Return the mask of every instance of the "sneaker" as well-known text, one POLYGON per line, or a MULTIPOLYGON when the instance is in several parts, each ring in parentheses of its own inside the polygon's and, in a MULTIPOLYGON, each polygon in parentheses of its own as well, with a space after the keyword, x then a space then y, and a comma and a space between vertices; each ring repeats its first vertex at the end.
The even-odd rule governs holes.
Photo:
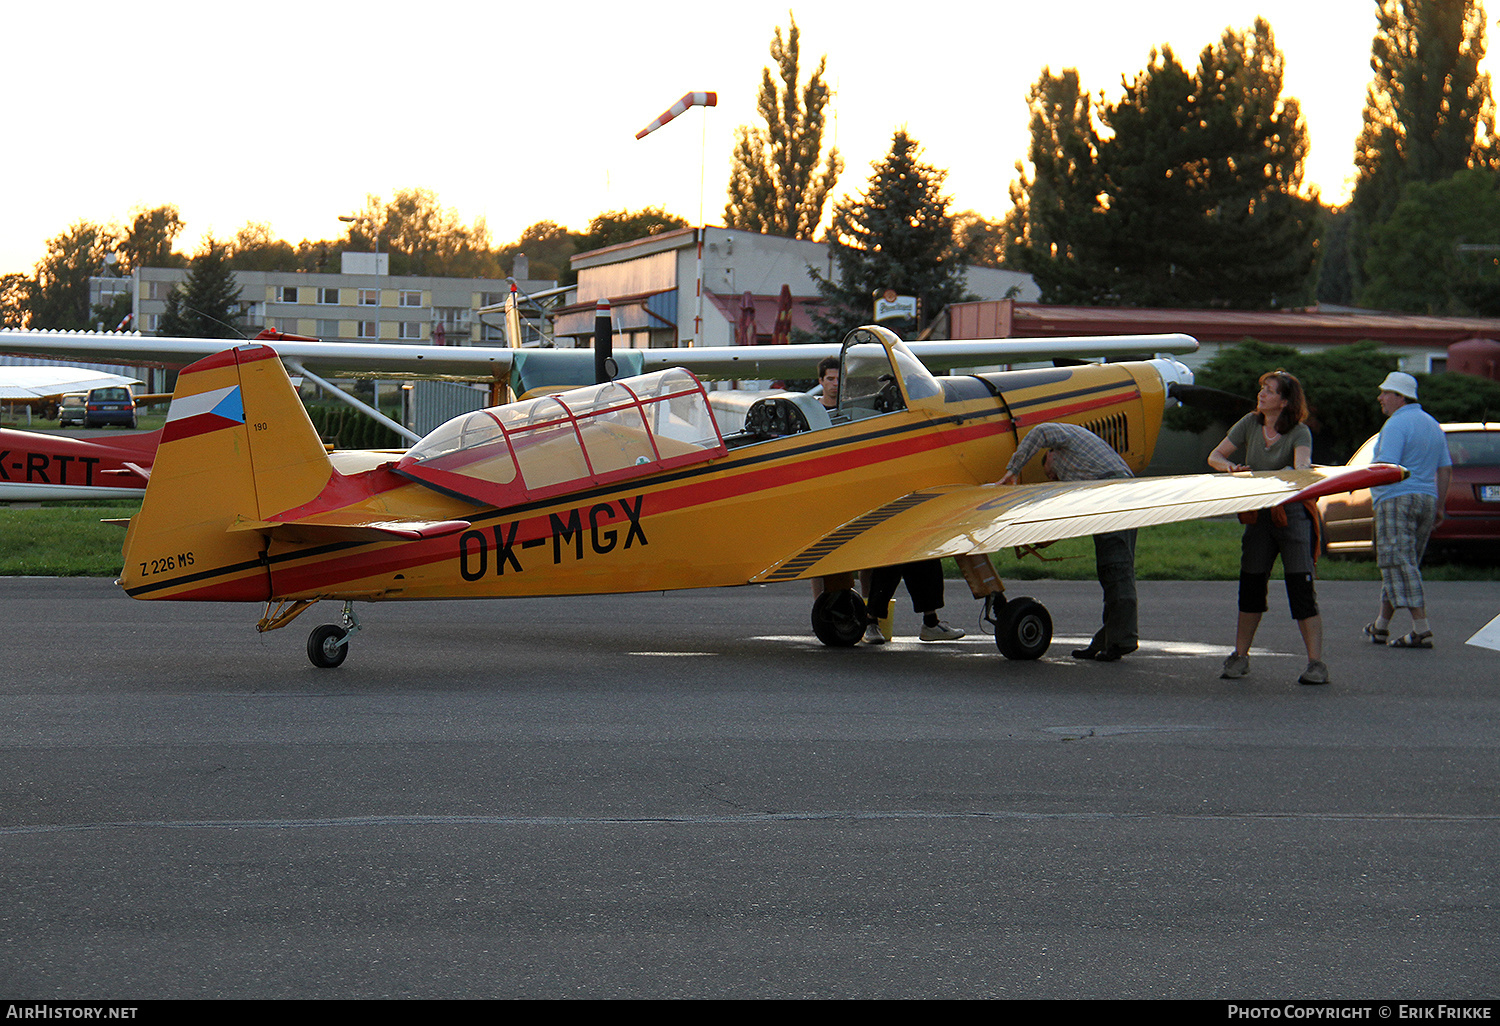
POLYGON ((1315 660, 1309 662, 1306 669, 1298 679, 1298 683, 1304 685, 1316 685, 1327 684, 1329 680, 1326 664, 1321 661, 1315 660))
POLYGON ((863 638, 864 643, 870 645, 878 645, 885 644, 887 640, 880 628, 878 623, 872 622, 867 625, 863 638))
POLYGON ((1249 663, 1248 656, 1242 656, 1231 652, 1224 662, 1222 671, 1220 675, 1221 679, 1237 679, 1249 674, 1249 663))
POLYGON ((937 625, 931 626, 924 625, 921 629, 919 637, 921 641, 928 642, 955 641, 965 636, 965 631, 950 626, 940 621, 937 625))

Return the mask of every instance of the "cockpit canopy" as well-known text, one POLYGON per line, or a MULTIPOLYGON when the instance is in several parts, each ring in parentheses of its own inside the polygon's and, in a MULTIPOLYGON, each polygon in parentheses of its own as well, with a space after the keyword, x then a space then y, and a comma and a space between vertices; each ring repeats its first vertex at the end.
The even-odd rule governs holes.
POLYGON ((506 506, 592 485, 607 484, 721 456, 727 451, 699 380, 688 370, 673 368, 625 381, 616 381, 464 414, 441 425, 411 449, 393 468, 399 473, 450 494, 488 505, 506 506))
POLYGON ((842 419, 857 419, 877 413, 893 412, 915 402, 943 394, 940 383, 891 331, 877 327, 862 327, 849 333, 843 344, 838 413, 842 419))
MULTIPOLYGON (((545 396, 461 415, 432 431, 395 464, 394 471, 439 490, 481 504, 504 507, 598 485, 606 485, 725 455, 728 450, 701 382, 687 369, 672 368, 649 374, 545 396)), ((759 395, 746 406, 738 442, 761 441, 802 430, 822 428, 895 411, 943 394, 940 384, 894 334, 877 326, 853 330, 844 342, 839 404, 831 420, 810 399, 797 425, 759 424, 757 414, 784 413, 789 421, 798 397, 782 393, 759 395)))

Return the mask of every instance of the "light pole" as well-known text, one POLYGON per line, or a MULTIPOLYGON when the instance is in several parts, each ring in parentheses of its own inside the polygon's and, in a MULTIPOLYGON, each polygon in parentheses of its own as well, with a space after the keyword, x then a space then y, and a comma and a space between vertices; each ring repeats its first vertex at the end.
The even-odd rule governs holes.
MULTIPOLYGON (((374 227, 373 236, 374 256, 375 260, 374 267, 374 272, 378 277, 379 271, 379 235, 382 227, 375 225, 371 225, 374 227)), ((342 222, 354 224, 359 219, 353 215, 341 215, 337 218, 342 222)))
MULTIPOLYGON (((372 270, 377 279, 374 290, 376 300, 373 315, 374 335, 375 341, 379 340, 380 285, 378 280, 379 272, 379 236, 381 227, 372 223, 373 230, 374 264, 372 270)), ((353 224, 358 222, 358 217, 354 215, 339 215, 338 219, 342 222, 353 224)))
MULTIPOLYGON (((372 220, 374 257, 373 273, 376 279, 374 291, 375 297, 374 310, 372 314, 373 338, 376 343, 380 342, 380 320, 379 243, 380 225, 375 225, 372 220)), ((378 414, 380 403, 380 391, 381 383, 378 379, 372 382, 373 404, 378 414)), ((338 215, 341 222, 353 224, 359 219, 354 215, 338 215)), ((403 413, 402 418, 404 425, 408 419, 403 413)))

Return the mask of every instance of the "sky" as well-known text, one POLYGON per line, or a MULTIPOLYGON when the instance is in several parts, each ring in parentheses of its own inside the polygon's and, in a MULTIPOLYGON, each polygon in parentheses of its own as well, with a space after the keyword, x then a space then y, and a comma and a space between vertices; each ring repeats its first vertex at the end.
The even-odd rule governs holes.
POLYGON ((175 204, 187 226, 177 248, 191 254, 207 233, 226 240, 248 221, 265 222, 288 242, 339 237, 339 217, 408 186, 430 188, 468 224, 483 218, 497 247, 543 219, 582 231, 598 212, 660 206, 694 223, 720 224, 736 128, 760 124, 755 101, 773 32, 794 14, 801 32, 803 80, 826 53, 833 137, 846 163, 835 196, 861 193, 899 128, 921 143, 923 162, 945 170, 952 209, 1000 219, 1028 141, 1026 94, 1043 69, 1078 68, 1084 88, 1112 100, 1164 43, 1188 66, 1228 28, 1247 29, 1258 15, 1269 20, 1285 59, 1284 95, 1299 99, 1311 140, 1305 175, 1328 202, 1347 199, 1369 68, 1377 0, 1072 0, 1054 5, 1025 0, 926 0, 922 3, 760 0, 710 5, 694 0, 528 4, 304 0, 221 6, 195 0, 77 1, 70 4, 27 4, 9 12, 0 87, 10 112, 2 176, 9 199, 0 211, 0 272, 29 272, 54 237, 78 220, 126 223, 135 209, 175 204), (718 92, 719 106, 692 110, 638 142, 633 135, 692 89, 718 92))

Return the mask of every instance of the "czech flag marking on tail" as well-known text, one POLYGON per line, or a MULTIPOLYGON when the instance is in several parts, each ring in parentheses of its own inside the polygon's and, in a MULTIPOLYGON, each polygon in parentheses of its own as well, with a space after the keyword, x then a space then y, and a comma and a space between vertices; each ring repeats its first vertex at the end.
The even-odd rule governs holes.
POLYGON ((243 425, 245 421, 240 385, 235 385, 188 396, 176 397, 172 401, 163 431, 162 442, 174 441, 229 427, 243 425))

